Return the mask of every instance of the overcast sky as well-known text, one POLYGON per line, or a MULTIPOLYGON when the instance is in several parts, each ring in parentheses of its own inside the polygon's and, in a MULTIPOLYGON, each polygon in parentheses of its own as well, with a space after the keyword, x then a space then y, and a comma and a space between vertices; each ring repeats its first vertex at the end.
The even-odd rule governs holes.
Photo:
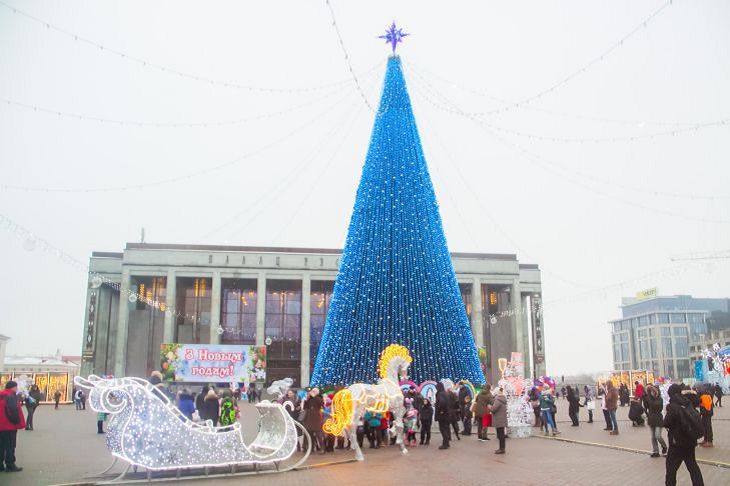
MULTIPOLYGON (((672 263, 672 257, 730 249, 730 125, 693 127, 730 118, 730 3, 723 0, 675 1, 614 49, 609 49, 667 2, 663 1, 475 2, 332 1, 337 24, 363 93, 356 90, 325 1, 255 2, 29 1, 1 0, 41 20, 33 20, 0 4, 0 185, 13 186, 0 189, 0 213, 85 263, 93 250, 120 251, 145 228, 148 242, 342 248, 374 116, 361 97, 376 106, 389 50, 377 36, 394 20, 411 34, 399 49, 451 251, 516 253, 521 262, 540 264, 543 281, 548 371, 555 374, 603 370, 611 368, 609 320, 620 316, 620 298, 656 285, 661 294, 730 297, 729 258, 672 263), (480 115, 548 90, 532 102, 492 114, 480 115), (66 114, 136 123, 111 123, 70 117, 66 114), (36 189, 68 189, 72 192, 44 192, 36 189)), ((0 332, 11 337, 7 353, 80 353, 87 274, 0 225, 0 332)))

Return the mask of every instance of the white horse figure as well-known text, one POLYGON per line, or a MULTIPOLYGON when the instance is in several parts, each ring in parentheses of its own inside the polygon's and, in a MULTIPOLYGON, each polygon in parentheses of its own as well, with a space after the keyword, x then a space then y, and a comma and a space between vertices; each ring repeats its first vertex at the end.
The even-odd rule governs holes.
POLYGON ((228 427, 213 427, 212 422, 200 425, 186 418, 168 398, 146 380, 135 378, 103 379, 93 375, 87 379, 75 377, 75 385, 86 389, 89 402, 94 411, 111 414, 106 433, 106 442, 113 455, 135 466, 141 466, 151 470, 169 470, 202 467, 273 463, 278 467, 279 462, 287 459, 295 452, 297 444, 297 431, 295 423, 281 405, 264 401, 255 406, 261 416, 260 430, 254 442, 247 446, 243 441, 240 422, 228 427))
POLYGON ((382 351, 379 363, 380 380, 374 385, 370 384, 356 383, 345 389, 339 391, 334 395, 331 408, 331 417, 324 423, 323 430, 327 433, 335 436, 349 435, 351 447, 355 452, 356 459, 360 461, 364 460, 363 454, 358 444, 356 435, 359 419, 368 411, 375 413, 383 413, 390 411, 393 415, 393 420, 396 431, 396 442, 400 447, 403 454, 407 454, 403 435, 404 397, 398 381, 407 377, 407 370, 413 360, 408 351, 403 345, 391 344, 382 351))

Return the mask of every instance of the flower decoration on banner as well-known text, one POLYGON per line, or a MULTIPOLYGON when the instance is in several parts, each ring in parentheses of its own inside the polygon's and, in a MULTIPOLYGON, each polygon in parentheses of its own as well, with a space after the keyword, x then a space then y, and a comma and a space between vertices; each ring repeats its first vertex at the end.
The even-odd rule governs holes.
POLYGON ((322 428, 325 433, 336 436, 345 436, 349 437, 356 459, 360 461, 365 460, 357 440, 356 433, 359 420, 366 412, 381 413, 391 412, 393 419, 393 423, 396 433, 396 442, 400 447, 403 454, 407 453, 403 433, 403 418, 405 414, 404 396, 398 381, 405 377, 412 360, 407 348, 398 344, 391 344, 382 351, 378 366, 380 377, 377 384, 356 383, 339 391, 332 396, 329 411, 329 417, 325 422, 322 428))
POLYGON ((209 420, 203 425, 194 422, 185 417, 166 396, 145 379, 133 378, 105 379, 92 375, 87 379, 77 376, 74 381, 76 386, 86 390, 89 404, 94 411, 111 415, 106 434, 106 444, 112 454, 134 466, 141 466, 154 471, 252 464, 272 464, 287 460, 297 449, 297 424, 281 405, 264 401, 256 405, 261 419, 258 435, 249 447, 243 441, 240 423, 225 427, 214 427, 209 420))

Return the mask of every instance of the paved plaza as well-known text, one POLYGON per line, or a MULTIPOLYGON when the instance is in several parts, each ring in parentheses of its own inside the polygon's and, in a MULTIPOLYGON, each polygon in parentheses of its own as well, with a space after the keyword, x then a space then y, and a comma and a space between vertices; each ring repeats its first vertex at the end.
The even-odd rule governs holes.
MULTIPOLYGON (((649 432, 646 427, 632 428, 627 418, 628 408, 619 408, 620 435, 615 437, 603 432, 603 419, 592 424, 581 423, 580 427, 571 427, 567 419, 567 402, 559 400, 559 416, 560 440, 539 437, 507 440, 507 455, 495 456, 496 440, 478 442, 474 436, 455 441, 449 451, 437 450, 440 438, 434 425, 432 445, 412 448, 407 456, 402 456, 395 446, 375 450, 364 448, 365 462, 354 462, 352 451, 340 450, 325 455, 313 454, 307 464, 310 468, 278 474, 183 481, 179 484, 213 485, 242 484, 271 485, 352 484, 399 484, 405 479, 411 484, 471 485, 497 482, 501 485, 579 484, 584 485, 644 485, 663 484, 665 460, 649 458, 649 432)), ((42 406, 36 414, 36 430, 32 432, 19 431, 17 456, 19 465, 25 468, 20 474, 0 474, 0 484, 30 486, 58 484, 93 484, 93 477, 112 463, 102 436, 96 434, 95 412, 76 412, 73 406, 65 406, 56 412, 52 406, 42 406)), ((730 407, 716 408, 714 423, 715 445, 713 449, 697 448, 697 457, 706 461, 701 467, 707 485, 730 485, 730 407)), ((250 405, 242 403, 242 411, 245 440, 250 443, 255 434, 254 411, 250 405)), ((679 473, 679 484, 690 484, 683 466, 679 473)), ((588 418, 582 408, 581 420, 588 418)))

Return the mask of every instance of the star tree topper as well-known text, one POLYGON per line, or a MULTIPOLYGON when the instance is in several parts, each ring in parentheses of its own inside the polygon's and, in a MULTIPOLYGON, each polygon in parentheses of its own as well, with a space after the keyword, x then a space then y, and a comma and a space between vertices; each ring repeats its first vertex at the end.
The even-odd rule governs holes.
POLYGON ((395 22, 393 22, 389 29, 386 30, 386 34, 378 37, 382 39, 385 39, 386 43, 391 44, 393 54, 394 54, 398 43, 402 42, 402 38, 411 34, 407 33, 403 33, 401 28, 396 28, 395 22))

